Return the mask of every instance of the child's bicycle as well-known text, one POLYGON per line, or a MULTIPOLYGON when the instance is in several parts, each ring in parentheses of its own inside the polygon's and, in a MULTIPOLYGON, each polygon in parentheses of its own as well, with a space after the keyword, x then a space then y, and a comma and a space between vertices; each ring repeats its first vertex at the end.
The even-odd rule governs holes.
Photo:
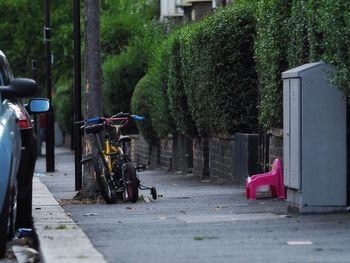
POLYGON ((93 154, 92 157, 82 160, 81 163, 93 160, 97 182, 103 198, 107 204, 115 203, 117 199, 125 201, 127 200, 135 203, 138 199, 138 190, 150 190, 153 200, 157 199, 156 187, 148 187, 141 184, 137 176, 135 167, 127 153, 127 145, 131 140, 131 137, 122 135, 121 128, 125 127, 130 120, 144 120, 144 117, 139 116, 128 113, 119 113, 109 118, 101 117, 91 118, 86 120, 83 127, 86 133, 95 136, 98 148, 93 154), (101 138, 105 138, 102 144, 101 138))

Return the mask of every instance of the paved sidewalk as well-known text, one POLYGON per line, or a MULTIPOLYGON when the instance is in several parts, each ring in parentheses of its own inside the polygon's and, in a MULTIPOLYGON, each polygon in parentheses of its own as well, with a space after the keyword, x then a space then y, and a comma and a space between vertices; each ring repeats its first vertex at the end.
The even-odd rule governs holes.
MULTIPOLYGON (((94 248, 98 250, 96 258, 101 254, 107 262, 209 262, 243 262, 349 262, 350 254, 350 213, 314 215, 286 215, 286 202, 275 199, 262 199, 254 201, 246 200, 244 193, 244 188, 232 185, 218 185, 213 182, 201 181, 193 176, 166 172, 159 170, 150 170, 139 174, 141 181, 148 185, 155 185, 160 196, 155 202, 119 203, 114 205, 100 204, 65 203, 63 207, 68 216, 51 212, 52 228, 39 224, 40 217, 36 209, 34 221, 41 235, 39 236, 43 257, 50 256, 45 262, 55 262, 56 257, 64 257, 66 252, 79 241, 70 243, 69 248, 62 249, 62 254, 45 250, 46 243, 54 244, 54 250, 69 243, 57 237, 56 245, 50 238, 51 233, 60 235, 80 228, 90 240, 91 244, 85 239, 89 248, 72 256, 71 260, 81 259, 81 262, 87 262, 94 248), (78 226, 67 221, 70 216, 78 226)), ((71 199, 75 195, 74 186, 74 157, 71 151, 56 147, 56 172, 45 174, 45 159, 39 158, 36 169, 40 181, 46 185, 56 200, 71 199)), ((55 202, 47 200, 46 203, 58 206, 55 202)), ((142 191, 143 196, 149 196, 147 192, 142 191)), ((66 258, 60 262, 70 262, 66 258)), ((71 234, 68 238, 76 240, 71 234)))
MULTIPOLYGON (((71 263, 81 262, 96 263, 105 262, 104 257, 94 248, 84 232, 80 229, 70 216, 66 213, 46 187, 40 180, 40 176, 51 176, 53 173, 46 175, 44 167, 44 159, 40 158, 36 167, 36 175, 33 180, 33 213, 34 227, 39 240, 40 252, 43 262, 50 263, 60 262, 71 263)), ((54 174, 57 176, 67 173, 61 168, 67 164, 60 162, 57 166, 57 170, 54 174)), ((71 152, 57 150, 62 154, 69 154, 66 156, 71 156, 71 152)), ((69 161, 68 165, 73 165, 69 161)))

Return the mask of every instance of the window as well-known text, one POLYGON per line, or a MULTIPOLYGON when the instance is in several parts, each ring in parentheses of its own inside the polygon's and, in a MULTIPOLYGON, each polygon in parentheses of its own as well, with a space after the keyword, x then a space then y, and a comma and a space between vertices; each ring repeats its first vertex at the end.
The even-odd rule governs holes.
POLYGON ((0 84, 1 86, 5 86, 10 85, 11 82, 13 78, 13 76, 11 72, 10 67, 5 57, 1 56, 0 57, 0 84))

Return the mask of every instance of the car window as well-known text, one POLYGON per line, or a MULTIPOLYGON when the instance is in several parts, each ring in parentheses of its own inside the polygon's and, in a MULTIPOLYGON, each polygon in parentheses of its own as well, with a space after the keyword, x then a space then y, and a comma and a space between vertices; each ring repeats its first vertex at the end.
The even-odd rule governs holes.
POLYGON ((11 72, 9 64, 4 56, 0 56, 0 85, 5 86, 10 85, 11 81, 13 80, 13 76, 11 72))

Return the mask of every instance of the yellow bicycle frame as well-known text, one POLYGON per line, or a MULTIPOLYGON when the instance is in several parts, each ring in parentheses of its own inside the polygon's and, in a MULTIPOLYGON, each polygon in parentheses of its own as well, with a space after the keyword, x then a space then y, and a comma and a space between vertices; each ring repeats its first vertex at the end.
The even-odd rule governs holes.
POLYGON ((112 173, 112 161, 111 154, 116 153, 120 153, 121 150, 120 147, 116 147, 112 146, 110 140, 107 139, 105 142, 105 151, 103 153, 105 159, 107 164, 108 169, 110 174, 112 173))

